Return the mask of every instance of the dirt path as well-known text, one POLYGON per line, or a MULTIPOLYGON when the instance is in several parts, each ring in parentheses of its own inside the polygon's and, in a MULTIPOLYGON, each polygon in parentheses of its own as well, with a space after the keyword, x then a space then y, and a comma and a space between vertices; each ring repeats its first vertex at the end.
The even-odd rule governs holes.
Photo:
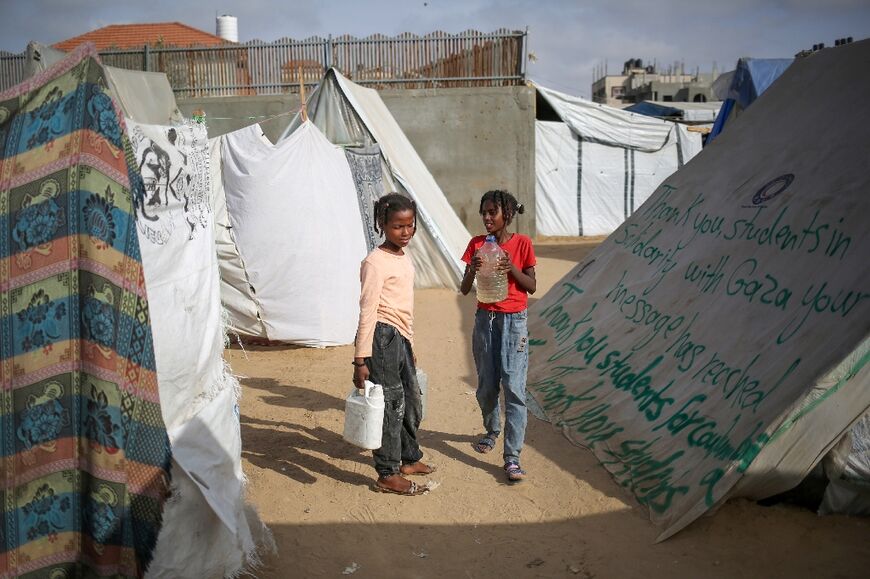
MULTIPOLYGON (((713 517, 705 517, 663 544, 653 544, 658 532, 630 496, 615 484, 589 451, 573 446, 550 425, 531 416, 522 461, 531 478, 520 486, 505 485, 499 451, 480 456, 470 448, 482 428, 473 390, 473 369, 469 341, 474 300, 446 290, 424 290, 416 294, 417 363, 430 377, 429 403, 419 436, 427 459, 439 467, 431 478, 438 486, 426 496, 411 498, 373 493, 371 455, 342 441, 344 399, 351 388, 351 346, 320 350, 289 347, 249 347, 228 349, 227 357, 244 386, 241 411, 244 469, 249 478, 249 498, 272 530, 279 550, 257 574, 261 577, 340 577, 345 573, 356 578, 646 577, 651 578, 866 577, 870 566, 870 520, 819 516, 790 506, 761 507, 744 500, 731 501, 713 517)), ((595 245, 595 240, 581 242, 555 239, 537 246, 540 296, 595 245)))

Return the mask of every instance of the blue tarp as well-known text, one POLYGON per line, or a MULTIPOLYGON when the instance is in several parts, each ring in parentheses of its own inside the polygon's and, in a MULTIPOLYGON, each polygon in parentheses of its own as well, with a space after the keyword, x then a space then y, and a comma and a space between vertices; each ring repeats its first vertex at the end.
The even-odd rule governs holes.
POLYGON ((790 66, 794 59, 790 58, 784 59, 764 59, 742 58, 738 63, 727 98, 732 99, 742 108, 746 108, 759 96, 790 66))
POLYGON ((725 100, 711 132, 706 141, 708 143, 720 133, 736 103, 741 109, 746 109, 750 104, 769 88, 772 83, 792 64, 794 58, 775 59, 740 58, 725 100))
POLYGON ((677 108, 665 106, 647 101, 642 101, 624 109, 625 111, 655 117, 671 117, 682 118, 683 114, 682 110, 677 108))

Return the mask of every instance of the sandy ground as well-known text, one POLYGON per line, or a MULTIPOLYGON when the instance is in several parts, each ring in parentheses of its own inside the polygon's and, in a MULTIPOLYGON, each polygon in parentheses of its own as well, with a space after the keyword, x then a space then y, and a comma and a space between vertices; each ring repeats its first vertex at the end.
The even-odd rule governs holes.
MULTIPOLYGON (((662 544, 653 544, 659 530, 649 522, 646 511, 610 478, 589 451, 572 445, 548 423, 530 417, 522 463, 531 477, 519 486, 504 483, 500 449, 487 455, 476 454, 470 446, 482 429, 474 394, 474 370, 469 341, 475 301, 447 290, 416 291, 417 363, 430 377, 428 408, 419 435, 426 459, 439 468, 430 479, 439 486, 425 496, 403 497, 372 492, 374 472, 370 453, 342 441, 344 399, 352 387, 351 347, 316 349, 248 346, 226 350, 234 371, 244 377, 241 416, 244 469, 249 478, 249 498, 273 532, 278 550, 257 573, 261 578, 353 576, 357 578, 624 577, 675 578, 870 577, 870 519, 823 517, 790 505, 763 507, 737 499, 662 544)), ((539 297, 601 240, 551 239, 537 245, 539 297)))

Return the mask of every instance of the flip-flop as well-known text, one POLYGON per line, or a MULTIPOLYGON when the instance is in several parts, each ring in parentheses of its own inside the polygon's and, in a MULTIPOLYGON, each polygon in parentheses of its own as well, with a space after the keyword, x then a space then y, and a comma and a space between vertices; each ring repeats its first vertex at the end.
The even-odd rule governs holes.
POLYGON ((476 443, 472 445, 473 449, 477 452, 482 454, 486 454, 490 452, 494 449, 496 442, 496 437, 494 437, 489 434, 483 437, 476 443))
POLYGON ((526 473, 517 463, 513 462, 509 462, 505 464, 504 469, 506 473, 507 478, 509 483, 516 483, 522 481, 526 477, 526 473))
POLYGON ((400 470, 400 474, 407 476, 427 476, 437 471, 437 467, 433 465, 425 465, 428 469, 427 471, 411 472, 403 472, 402 467, 406 466, 410 466, 413 464, 419 464, 417 463, 410 463, 406 465, 401 465, 400 470))
POLYGON ((407 496, 418 496, 427 493, 430 489, 426 486, 421 487, 411 480, 410 485, 408 489, 404 491, 394 489, 382 486, 376 482, 373 489, 377 492, 407 496))

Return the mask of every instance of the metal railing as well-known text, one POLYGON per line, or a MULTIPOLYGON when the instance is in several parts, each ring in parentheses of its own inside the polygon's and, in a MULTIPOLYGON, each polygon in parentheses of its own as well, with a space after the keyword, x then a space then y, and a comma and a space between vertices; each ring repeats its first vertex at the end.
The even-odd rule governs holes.
MULTIPOLYGON (((405 33, 394 37, 375 35, 363 39, 347 36, 321 38, 315 37, 300 41, 285 38, 272 43, 254 42, 195 48, 148 47, 132 50, 106 50, 99 54, 105 64, 121 68, 165 73, 176 95, 182 97, 298 93, 300 78, 307 85, 316 85, 328 67, 335 67, 354 82, 376 88, 417 88, 521 85, 526 80, 527 32, 501 29, 491 33, 472 31, 456 34, 437 32, 422 36, 405 33)), ((24 80, 26 54, 1 53, 0 58, 0 91, 24 80)))
POLYGON ((27 64, 26 51, 19 54, 15 54, 4 51, 0 51, 0 91, 3 91, 21 82, 26 78, 27 72, 27 64))

